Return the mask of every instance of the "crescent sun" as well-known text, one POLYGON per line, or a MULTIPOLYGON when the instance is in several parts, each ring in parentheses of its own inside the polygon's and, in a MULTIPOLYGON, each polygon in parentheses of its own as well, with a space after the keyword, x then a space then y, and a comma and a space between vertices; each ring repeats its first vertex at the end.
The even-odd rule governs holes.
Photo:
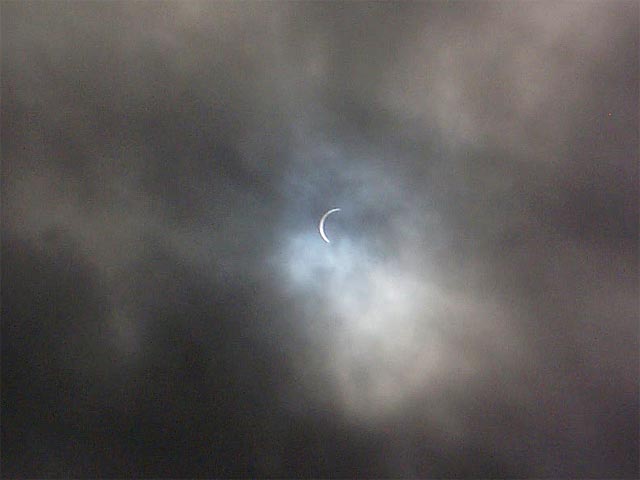
POLYGON ((321 218, 319 224, 319 231, 322 238, 326 243, 330 243, 330 241, 326 235, 324 229, 324 224, 327 217, 331 214, 335 212, 340 211, 340 208, 335 208, 327 211, 321 218))

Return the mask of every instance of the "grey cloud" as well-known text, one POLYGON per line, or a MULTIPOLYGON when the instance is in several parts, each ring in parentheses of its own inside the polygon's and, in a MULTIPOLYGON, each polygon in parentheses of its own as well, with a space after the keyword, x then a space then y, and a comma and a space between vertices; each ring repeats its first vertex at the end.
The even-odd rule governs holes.
POLYGON ((69 3, 6 2, 2 5, 3 179, 2 305, 3 467, 8 476, 381 477, 636 477, 638 472, 637 294, 638 6, 635 2, 439 3, 131 2, 69 3), (319 216, 334 205, 343 208, 329 223, 332 245, 323 244, 316 231, 319 216))

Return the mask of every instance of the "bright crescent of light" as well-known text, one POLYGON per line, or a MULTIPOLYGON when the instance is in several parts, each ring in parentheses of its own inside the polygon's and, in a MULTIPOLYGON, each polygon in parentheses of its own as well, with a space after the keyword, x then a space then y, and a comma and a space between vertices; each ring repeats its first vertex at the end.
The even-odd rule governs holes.
POLYGON ((340 208, 335 208, 326 212, 321 218, 319 224, 319 231, 321 236, 326 243, 330 243, 330 241, 326 235, 324 229, 324 224, 327 217, 331 214, 335 212, 340 211, 340 208))

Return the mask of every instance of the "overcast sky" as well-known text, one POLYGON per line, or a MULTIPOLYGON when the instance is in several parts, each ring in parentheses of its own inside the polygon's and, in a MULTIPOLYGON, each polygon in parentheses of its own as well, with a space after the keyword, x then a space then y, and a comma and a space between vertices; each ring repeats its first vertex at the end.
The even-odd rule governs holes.
POLYGON ((638 212, 639 3, 635 1, 520 2, 1 2, 2 57, 2 468, 4 477, 228 477, 635 478, 639 475, 638 212), (338 208, 326 221, 327 244, 319 236, 318 223, 324 211, 338 208))

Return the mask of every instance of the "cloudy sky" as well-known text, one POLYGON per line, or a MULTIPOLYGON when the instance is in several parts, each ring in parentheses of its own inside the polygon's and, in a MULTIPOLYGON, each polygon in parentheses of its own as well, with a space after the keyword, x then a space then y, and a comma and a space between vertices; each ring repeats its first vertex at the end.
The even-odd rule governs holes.
POLYGON ((519 2, 2 2, 2 468, 4 477, 410 477, 631 478, 639 475, 638 210, 639 3, 632 1, 519 2), (318 234, 318 220, 334 206, 342 209, 327 219, 328 245, 318 234))

